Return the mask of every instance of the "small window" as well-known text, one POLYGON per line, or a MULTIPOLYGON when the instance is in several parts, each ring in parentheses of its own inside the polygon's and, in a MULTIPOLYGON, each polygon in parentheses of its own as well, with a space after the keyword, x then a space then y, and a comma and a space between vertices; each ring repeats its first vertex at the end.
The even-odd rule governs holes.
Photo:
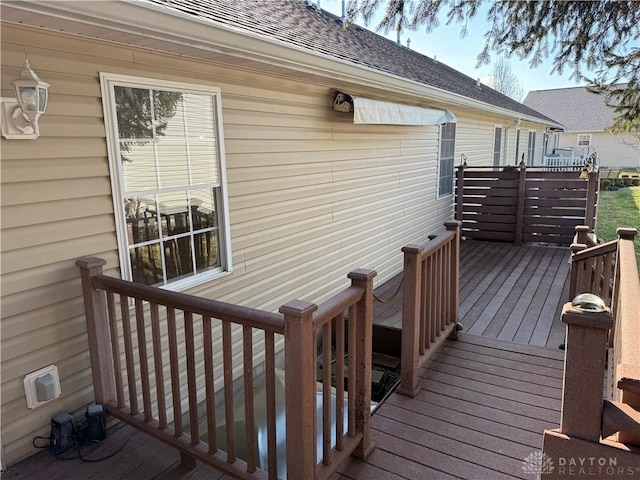
POLYGON ((515 165, 518 165, 520 161, 518 157, 519 156, 520 140, 520 129, 516 129, 515 149, 515 165))
POLYGON ((577 136, 577 146, 582 147, 590 147, 591 145, 591 134, 580 134, 578 135, 577 136))
POLYGON ((221 114, 219 89, 106 74, 101 74, 103 98, 109 144, 109 153, 121 266, 123 278, 148 285, 165 286, 176 289, 202 282, 231 269, 230 251, 221 114))
POLYGON ((456 123, 448 123, 440 126, 438 174, 438 198, 453 194, 454 163, 455 149, 455 143, 456 123))
POLYGON ((502 127, 495 127, 494 137, 493 156, 493 163, 494 167, 499 167, 501 163, 501 159, 502 127))

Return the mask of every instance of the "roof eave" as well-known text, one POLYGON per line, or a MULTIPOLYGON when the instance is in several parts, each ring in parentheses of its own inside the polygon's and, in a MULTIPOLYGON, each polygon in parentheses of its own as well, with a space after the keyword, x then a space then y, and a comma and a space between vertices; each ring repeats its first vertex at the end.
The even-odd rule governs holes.
POLYGON ((496 106, 382 71, 350 62, 216 22, 138 0, 121 0, 123 1, 91 2, 63 1, 54 2, 30 1, 2 3, 3 20, 10 22, 21 13, 26 14, 19 23, 117 42, 114 32, 127 35, 127 44, 148 48, 160 48, 166 51, 206 59, 221 55, 240 59, 247 65, 255 62, 335 80, 362 84, 419 98, 442 102, 450 105, 474 109, 554 127, 562 126, 544 119, 496 106), (115 5, 105 8, 108 3, 115 5))

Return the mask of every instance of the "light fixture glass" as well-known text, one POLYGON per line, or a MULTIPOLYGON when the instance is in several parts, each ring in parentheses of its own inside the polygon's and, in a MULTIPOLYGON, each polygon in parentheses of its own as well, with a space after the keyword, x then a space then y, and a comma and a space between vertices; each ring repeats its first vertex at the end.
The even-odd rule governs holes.
POLYGON ((47 105, 49 84, 41 80, 30 67, 28 60, 25 60, 25 66, 20 75, 13 83, 17 101, 24 114, 33 122, 37 120, 41 114, 45 112, 47 105))

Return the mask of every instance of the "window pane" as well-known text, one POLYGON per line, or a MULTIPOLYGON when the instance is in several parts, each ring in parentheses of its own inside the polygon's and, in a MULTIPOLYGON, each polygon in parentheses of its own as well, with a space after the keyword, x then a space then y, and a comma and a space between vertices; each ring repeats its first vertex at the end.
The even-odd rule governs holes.
POLYGON ((183 93, 158 90, 152 90, 153 99, 154 137, 175 136, 181 138, 185 136, 185 130, 183 112, 183 93))
POLYGON ((124 199, 124 207, 127 225, 128 239, 129 245, 146 242, 159 239, 159 232, 157 222, 157 218, 153 202, 141 197, 134 197, 124 199), (150 203, 151 205, 151 210, 148 209, 150 203))
POLYGON ((192 219, 194 227, 194 230, 199 230, 217 227, 217 215, 215 205, 215 197, 213 189, 207 189, 205 190, 197 190, 189 191, 192 209, 192 219))
POLYGON ((214 184, 220 184, 218 170, 217 153, 214 142, 198 142, 189 142, 189 156, 191 171, 191 185, 214 184))
POLYGON ((189 138, 205 140, 203 139, 215 140, 216 136, 215 121, 215 108, 212 97, 208 96, 193 94, 185 94, 184 99, 184 109, 186 113, 187 130, 189 138))
POLYGON ((189 185, 188 150, 183 141, 178 143, 174 140, 160 139, 157 144, 158 165, 161 188, 182 187, 189 185))
POLYGON ((218 253, 218 231, 210 231, 203 233, 195 234, 194 237, 196 264, 196 268, 199 273, 208 269, 220 266, 220 263, 218 253))
POLYGON ((164 241, 164 251, 167 280, 176 279, 182 277, 194 275, 193 269, 191 237, 174 238, 164 241))
POLYGON ((141 246, 130 249, 130 255, 133 279, 134 282, 150 285, 163 284, 163 275, 160 250, 160 244, 153 244, 151 245, 141 246))
POLYGON ((149 89, 115 86, 114 89, 119 139, 149 139, 153 138, 150 93, 149 89))
POLYGON ((173 236, 189 232, 191 228, 189 216, 189 210, 186 192, 177 192, 168 194, 158 195, 158 204, 157 208, 161 223, 161 228, 163 237, 173 236))
POLYGON ((154 190, 158 187, 156 173, 154 145, 151 143, 144 144, 128 142, 120 142, 121 159, 125 191, 132 192, 154 190))

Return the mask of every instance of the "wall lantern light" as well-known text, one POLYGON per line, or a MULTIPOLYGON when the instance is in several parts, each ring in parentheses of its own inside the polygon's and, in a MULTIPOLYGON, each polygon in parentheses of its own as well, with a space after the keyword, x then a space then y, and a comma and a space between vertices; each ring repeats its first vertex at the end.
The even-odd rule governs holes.
POLYGON ((6 139, 35 139, 39 137, 38 117, 45 112, 47 105, 49 84, 41 80, 30 67, 27 59, 24 68, 18 78, 12 82, 16 98, 1 98, 2 134, 6 139))

